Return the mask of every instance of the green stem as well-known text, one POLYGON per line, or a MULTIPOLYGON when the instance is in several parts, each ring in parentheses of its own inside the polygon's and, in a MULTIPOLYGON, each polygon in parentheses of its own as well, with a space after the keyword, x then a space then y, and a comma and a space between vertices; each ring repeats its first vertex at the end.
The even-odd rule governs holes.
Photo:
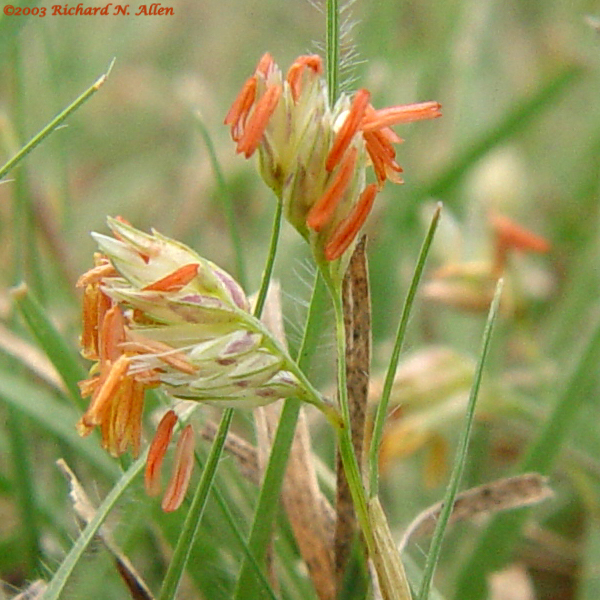
POLYGON ((283 203, 278 200, 276 204, 276 209, 274 217, 270 244, 265 267, 262 277, 260 289, 257 298, 254 310, 254 316, 260 320, 267 296, 274 265, 281 227, 283 210, 283 203))
POLYGON ((351 438, 351 428, 347 389, 346 357, 346 341, 342 297, 342 287, 330 285, 329 289, 333 302, 335 317, 338 387, 338 396, 342 421, 340 426, 335 427, 340 455, 352 497, 358 521, 364 536, 370 556, 375 554, 375 541, 368 512, 368 505, 364 486, 361 477, 358 463, 351 438))
MULTIPOLYGON (((298 399, 290 398, 285 403, 279 421, 258 499, 248 544, 253 555, 257 561, 261 561, 270 538, 288 458, 295 431, 301 404, 298 399)), ((323 298, 326 294, 322 280, 317 273, 312 294, 302 340, 297 356, 297 363, 290 363, 289 368, 302 377, 316 346, 317 340, 313 332, 319 328, 323 312, 323 298)), ((248 564, 243 562, 238 578, 234 598, 248 597, 253 585, 248 564)))
POLYGON ((208 458, 188 512, 171 561, 162 584, 158 600, 172 600, 175 596, 184 568, 188 561, 207 501, 209 491, 212 487, 217 468, 233 416, 233 409, 225 409, 216 435, 210 450, 208 458))
MULTIPOLYGON (((217 434, 212 444, 206 464, 187 515, 172 558, 162 585, 158 600, 172 600, 175 596, 181 578, 189 557, 206 505, 209 493, 213 485, 216 470, 222 454, 227 436, 233 417, 233 409, 229 408, 224 410, 217 434)), ((266 299, 275 260, 281 226, 282 206, 278 201, 273 225, 271 239, 267 257, 267 261, 263 274, 257 300, 254 311, 254 317, 260 318, 266 299)))
POLYGON ((429 228, 421 249, 413 276, 404 304, 389 365, 387 371, 382 394, 377 410, 370 449, 369 462, 370 470, 369 477, 371 498, 377 496, 379 491, 379 476, 378 461, 385 422, 387 415, 390 396, 408 323, 414 300, 426 261, 439 221, 442 205, 439 203, 434 214, 429 228))
POLYGON ((327 0, 326 9, 327 12, 326 17, 327 21, 326 28, 326 63, 329 100, 330 106, 334 106, 339 94, 339 72, 340 38, 339 11, 338 0, 327 0))

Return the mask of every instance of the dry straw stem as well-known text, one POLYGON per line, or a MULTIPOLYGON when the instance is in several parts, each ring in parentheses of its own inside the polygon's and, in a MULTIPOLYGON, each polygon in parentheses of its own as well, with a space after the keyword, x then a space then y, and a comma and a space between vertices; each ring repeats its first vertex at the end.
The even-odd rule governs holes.
MULTIPOLYGON (((362 473, 370 368, 371 338, 371 313, 366 246, 366 236, 363 236, 353 252, 343 284, 342 296, 346 339, 346 364, 348 401, 353 447, 362 473)), ((356 517, 351 494, 340 456, 338 454, 337 465, 336 523, 334 546, 336 577, 338 592, 342 587, 344 576, 351 553, 357 529, 356 517)))
POLYGON ((47 585, 43 580, 37 580, 32 583, 24 590, 16 596, 11 599, 13 600, 42 600, 44 592, 45 592, 47 585))
MULTIPOLYGON (((520 508, 537 504, 553 496, 552 489, 548 486, 547 478, 537 473, 529 473, 512 477, 497 480, 490 483, 475 487, 458 494, 454 502, 451 515, 448 524, 464 521, 470 521, 503 511, 520 508)), ((408 527, 398 545, 400 552, 404 551, 408 544, 413 538, 432 535, 440 515, 443 506, 442 502, 438 502, 419 514, 408 527)))
MULTIPOLYGON (((128 589, 133 600, 154 600, 149 588, 129 560, 116 545, 106 524, 99 528, 97 536, 103 543, 106 548, 113 557, 118 572, 128 589)), ((59 459, 56 464, 69 482, 70 490, 70 495, 75 513, 80 520, 87 525, 93 520, 96 510, 74 473, 63 459, 59 459)))
POLYGON ((374 565, 377 576, 379 590, 384 600, 411 600, 412 598, 403 565, 388 526, 386 516, 376 495, 368 501, 369 518, 372 525, 375 548, 370 557, 374 565))
MULTIPOLYGON (((331 529, 328 525, 331 509, 319 488, 311 446, 310 434, 304 409, 301 407, 289 457, 282 492, 283 503, 295 536, 301 554, 306 564, 318 596, 322 600, 335 600, 335 593, 331 529)), ((254 412, 257 433, 259 466, 263 469, 267 462, 280 414, 280 406, 273 404, 258 409, 254 412)), ((263 316, 263 322, 281 344, 285 345, 280 289, 276 283, 270 286, 263 316)))

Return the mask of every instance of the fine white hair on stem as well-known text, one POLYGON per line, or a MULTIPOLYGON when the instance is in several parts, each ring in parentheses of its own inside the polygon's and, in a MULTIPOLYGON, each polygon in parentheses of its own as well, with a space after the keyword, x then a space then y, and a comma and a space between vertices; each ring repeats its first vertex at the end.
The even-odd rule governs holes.
MULTIPOLYGON (((364 62, 359 58, 359 54, 354 41, 354 29, 359 21, 354 17, 353 8, 356 0, 347 0, 340 3, 340 62, 339 66, 340 82, 340 91, 348 93, 352 91, 357 80, 355 72, 357 66, 364 62)), ((321 13, 325 13, 325 0, 307 0, 315 9, 321 13)), ((325 54, 325 44, 321 41, 316 41, 312 43, 319 53, 325 54)))

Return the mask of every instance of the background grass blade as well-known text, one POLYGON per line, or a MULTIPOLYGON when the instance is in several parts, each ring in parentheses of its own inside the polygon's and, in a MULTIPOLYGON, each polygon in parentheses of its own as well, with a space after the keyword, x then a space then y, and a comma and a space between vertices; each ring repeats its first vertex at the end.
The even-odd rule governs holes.
MULTIPOLYGON (((583 403, 589 399, 590 383, 595 381, 598 362, 600 361, 600 320, 597 320, 587 341, 560 393, 551 412, 531 446, 519 468, 520 472, 537 472, 543 475, 550 475, 554 464, 564 445, 574 419, 583 403)), ((486 575, 504 566, 509 558, 516 541, 529 514, 531 509, 524 509, 519 511, 495 516, 486 527, 470 557, 463 567, 454 597, 457 600, 468 598, 476 600, 486 597, 486 575)))
POLYGON ((145 452, 128 469, 112 489, 98 508, 94 517, 84 529, 50 581, 43 596, 43 600, 59 600, 69 578, 107 516, 133 481, 145 466, 147 452, 145 452))
POLYGON ((75 430, 75 424, 79 417, 77 413, 57 400, 56 396, 46 391, 36 383, 24 380, 16 374, 3 371, 0 380, 0 400, 17 410, 27 417, 54 439, 59 439, 70 447, 90 464, 114 480, 119 471, 116 463, 101 449, 95 434, 89 440, 82 440, 75 430))
POLYGON ((512 107, 498 124, 469 145, 467 149, 457 155, 449 166, 435 177, 424 191, 424 196, 438 197, 447 194, 458 182, 468 169, 493 148, 499 145, 512 135, 521 130, 537 117, 541 115, 544 109, 552 106, 558 96, 580 80, 584 72, 580 65, 570 65, 554 75, 531 96, 512 107))
POLYGON ((417 596, 418 600, 428 600, 434 574, 440 554, 446 527, 450 518, 456 496, 458 492, 468 454, 468 448, 482 376, 489 349, 493 327, 498 311, 504 282, 500 280, 497 285, 484 331, 482 344, 467 407, 464 426, 461 434, 452 472, 443 502, 443 506, 430 546, 419 592, 417 596))
POLYGON ((0 169, 0 180, 13 169, 33 150, 47 137, 54 131, 71 115, 78 109, 92 96, 99 90, 106 81, 114 63, 113 61, 106 72, 102 75, 84 92, 40 131, 18 152, 4 165, 0 169))
POLYGON ((369 458, 369 471, 370 497, 376 497, 379 492, 379 455, 385 422, 388 415, 389 401, 392 387, 405 337, 407 327, 413 304, 423 271, 441 214, 441 204, 438 204, 422 246, 404 304, 395 339, 394 345, 387 370, 382 393, 378 404, 374 422, 369 458))
POLYGON ((56 329, 49 319, 45 311, 32 295, 24 283, 11 291, 14 301, 20 313, 40 347, 46 354, 56 368, 64 383, 74 404, 80 408, 85 408, 86 401, 82 399, 77 383, 87 376, 86 372, 72 348, 67 344, 64 338, 56 329))

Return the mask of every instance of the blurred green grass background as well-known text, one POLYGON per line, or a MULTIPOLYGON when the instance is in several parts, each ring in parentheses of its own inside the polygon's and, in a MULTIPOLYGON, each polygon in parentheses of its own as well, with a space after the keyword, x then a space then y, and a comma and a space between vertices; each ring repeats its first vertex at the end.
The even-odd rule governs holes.
MULTIPOLYGON (((599 283, 598 213, 600 137, 600 33, 592 25, 600 16, 596 2, 553 0, 380 1, 354 3, 352 40, 359 59, 352 67, 356 87, 369 87, 376 107, 435 99, 443 104, 443 119, 403 127, 398 133, 407 140, 397 151, 407 183, 384 189, 369 223, 376 367, 384 368, 400 307, 433 202, 443 200, 446 212, 429 267, 490 259, 492 236, 487 217, 491 209, 502 213, 550 240, 552 251, 546 256, 515 257, 507 268, 513 306, 499 324, 487 376, 486 419, 477 428, 466 484, 478 484, 508 471, 551 410, 555 389, 563 384, 597 315, 599 283)), ((106 16, 0 16, 0 164, 9 159, 25 142, 117 60, 103 88, 0 184, 0 310, 3 326, 25 340, 32 339, 15 314, 8 289, 25 280, 73 348, 77 345, 79 310, 74 281, 92 262, 91 230, 105 231, 105 215, 121 214, 142 230, 153 227, 192 246, 201 254, 235 273, 235 260, 219 189, 201 132, 200 120, 212 139, 231 196, 250 277, 248 292, 258 288, 275 201, 250 163, 236 156, 222 118, 262 53, 269 50, 283 69, 323 38, 324 16, 306 1, 173 1, 174 16, 133 16, 106 16)), ((76 446, 94 447, 95 439, 70 443, 11 403, 1 403, 0 446, 0 578, 17 586, 55 569, 76 531, 55 459, 68 453, 86 481, 98 481, 99 497, 109 481, 76 446)), ((517 544, 517 554, 535 576, 538 598, 596 599, 598 587, 600 479, 600 441, 597 380, 592 369, 582 384, 587 397, 555 469, 558 499, 535 514, 542 535, 517 544)), ((407 353, 446 344, 466 360, 477 352, 483 317, 420 299, 412 320, 407 353)), ((178 516, 163 517, 149 500, 137 516, 135 502, 122 508, 117 534, 145 573, 154 584, 160 580, 159 547, 178 531, 178 516), (157 522, 168 524, 156 534, 157 522)), ((390 468, 385 506, 399 529, 442 492, 423 486, 423 453, 418 452, 390 468)), ((210 543, 212 529, 222 536, 223 527, 213 509, 197 551, 207 564, 193 568, 195 584, 210 598, 227 597, 239 550, 225 539, 216 547, 210 543)), ((307 300, 306 250, 295 232, 285 227, 276 272, 288 294, 290 327, 301 324, 297 298, 307 300)), ((63 397, 15 359, 7 337, 0 355, 0 367, 8 380, 33 385, 64 406, 63 397)), ((109 559, 92 556, 71 597, 92 597, 111 570, 109 559)), ((446 556, 438 585, 450 599, 461 561, 456 553, 446 556)), ((284 597, 311 597, 296 572, 284 588, 284 597)), ((477 528, 453 533, 452 543, 472 547, 477 528)), ((118 579, 111 574, 104 597, 123 597, 118 579)), ((226 468, 224 480, 252 495, 226 468)), ((452 427, 440 433, 451 449, 454 435, 452 427)), ((321 352, 327 357, 331 340, 326 338, 321 352)))

